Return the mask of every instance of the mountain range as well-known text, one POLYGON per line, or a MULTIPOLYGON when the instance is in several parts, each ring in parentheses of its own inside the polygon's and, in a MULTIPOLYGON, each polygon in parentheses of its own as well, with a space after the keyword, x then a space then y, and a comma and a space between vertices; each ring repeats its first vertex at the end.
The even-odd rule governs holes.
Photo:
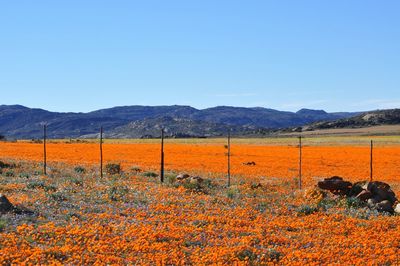
POLYGON ((221 136, 229 131, 237 135, 251 135, 273 129, 301 126, 319 121, 333 121, 339 119, 344 119, 358 115, 359 113, 344 112, 338 113, 328 113, 322 110, 302 109, 296 112, 290 112, 258 107, 250 108, 241 107, 221 106, 204 109, 198 109, 188 106, 173 105, 169 106, 121 106, 84 113, 60 112, 53 112, 35 108, 30 108, 19 105, 0 105, 0 134, 10 138, 23 139, 42 138, 42 124, 48 124, 48 138, 69 138, 96 137, 101 126, 103 126, 106 137, 121 138, 144 138, 159 137, 161 128, 165 128, 168 137, 202 137, 221 136))
POLYGON ((302 131, 309 131, 329 129, 354 128, 359 128, 375 126, 384 125, 400 125, 400 109, 388 109, 386 110, 380 110, 367 112, 354 116, 348 118, 344 118, 332 121, 322 121, 316 122, 306 125, 302 127, 302 131))

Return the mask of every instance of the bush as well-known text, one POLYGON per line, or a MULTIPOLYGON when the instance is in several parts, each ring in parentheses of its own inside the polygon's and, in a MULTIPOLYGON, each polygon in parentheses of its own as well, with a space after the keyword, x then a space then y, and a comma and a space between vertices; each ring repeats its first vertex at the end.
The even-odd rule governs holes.
POLYGON ((165 176, 166 182, 170 184, 174 184, 176 181, 176 175, 174 174, 166 174, 165 176))
POLYGON ((110 163, 106 165, 106 170, 107 174, 112 175, 116 175, 121 173, 121 166, 120 164, 110 163))
POLYGON ((28 189, 42 189, 47 192, 50 191, 56 191, 57 189, 57 187, 53 185, 47 185, 42 181, 34 181, 27 184, 27 186, 28 189))
POLYGON ((361 201, 357 198, 353 197, 347 197, 346 199, 345 197, 345 201, 344 204, 346 208, 360 208, 365 206, 365 203, 361 201))
POLYGON ((113 186, 107 191, 108 195, 108 198, 113 201, 120 201, 125 199, 125 195, 129 192, 129 188, 125 186, 113 186))
POLYGON ((15 176, 13 171, 7 171, 6 173, 5 171, 5 176, 8 177, 14 177, 15 176))
POLYGON ((3 219, 0 219, 0 232, 3 232, 7 225, 7 221, 3 219))
POLYGON ((236 254, 236 257, 241 261, 252 261, 256 259, 257 257, 257 255, 252 251, 248 249, 244 249, 236 254))
POLYGON ((240 192, 238 188, 236 187, 229 187, 226 193, 227 193, 227 197, 231 199, 237 198, 239 196, 240 192))
POLYGON ((55 192, 57 193, 50 194, 50 198, 54 200, 55 201, 59 202, 66 201, 68 199, 66 195, 62 192, 55 192))
POLYGON ((131 169, 132 172, 134 172, 138 173, 142 171, 140 167, 138 166, 132 166, 131 169))
POLYGON ((150 171, 146 172, 145 173, 144 171, 143 176, 148 177, 156 177, 159 175, 157 173, 150 171))
POLYGON ((74 168, 74 171, 79 174, 82 174, 86 172, 86 169, 85 168, 81 166, 78 166, 74 168))
POLYGON ((71 177, 70 180, 73 184, 80 186, 83 186, 83 180, 79 178, 75 177, 71 177))
POLYGON ((20 178, 24 178, 29 179, 30 177, 31 176, 27 173, 20 173, 19 176, 20 178))
POLYGON ((283 256, 283 254, 279 252, 272 248, 269 248, 267 254, 264 254, 270 259, 268 260, 273 261, 277 262, 280 261, 280 260, 283 256))
POLYGON ((318 207, 314 206, 307 205, 303 205, 301 206, 297 209, 297 213, 300 215, 308 215, 318 212, 318 207))
POLYGON ((11 164, 5 163, 2 161, 0 161, 0 169, 5 168, 14 168, 17 166, 15 164, 11 164))

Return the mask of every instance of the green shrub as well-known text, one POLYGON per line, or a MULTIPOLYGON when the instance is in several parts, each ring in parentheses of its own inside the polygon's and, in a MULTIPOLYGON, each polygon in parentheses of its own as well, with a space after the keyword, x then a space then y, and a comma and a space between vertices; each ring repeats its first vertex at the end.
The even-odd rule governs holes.
POLYGON ((272 261, 276 262, 280 261, 283 256, 283 254, 277 251, 273 248, 269 248, 267 252, 266 257, 268 257, 270 261, 272 261))
POLYGON ((159 175, 157 173, 150 171, 146 171, 148 172, 144 172, 143 175, 143 176, 148 177, 156 177, 159 175))
POLYGON ((65 201, 69 198, 62 192, 55 192, 57 193, 53 193, 49 195, 52 200, 59 202, 65 201))
POLYGON ((170 184, 174 184, 176 181, 176 175, 174 174, 166 174, 165 177, 166 182, 170 184))
POLYGON ((243 249, 245 250, 239 251, 236 255, 236 257, 241 261, 252 261, 256 259, 257 257, 257 256, 252 250, 248 249, 243 249))
POLYGON ((132 172, 138 173, 142 171, 140 167, 138 166, 132 166, 131 169, 132 172))
POLYGON ((0 232, 3 232, 7 225, 7 221, 5 219, 1 219, 0 217, 0 232))
POLYGON ((74 184, 79 186, 83 186, 83 180, 80 178, 75 177, 71 177, 70 180, 70 182, 74 184))
POLYGON ((297 213, 300 215, 308 215, 318 212, 318 207, 314 206, 307 205, 303 205, 301 206, 297 209, 297 213))
POLYGON ((233 199, 239 197, 240 192, 238 188, 236 187, 229 187, 226 193, 228 194, 226 194, 228 198, 233 199))
POLYGON ((346 208, 360 208, 365 206, 365 203, 358 199, 359 198, 353 197, 346 197, 344 200, 344 204, 346 208))
POLYGON ((5 168, 15 168, 16 166, 17 165, 13 163, 11 164, 5 163, 2 161, 0 161, 0 169, 5 168))
POLYGON ((108 195, 108 198, 113 201, 122 201, 124 200, 126 195, 129 191, 129 188, 125 186, 113 186, 107 191, 108 195))
POLYGON ((5 171, 5 176, 8 177, 14 177, 15 175, 13 171, 7 171, 6 173, 5 171))
POLYGON ((47 192, 52 191, 56 191, 57 189, 57 187, 53 185, 47 185, 42 181, 34 181, 27 184, 27 186, 28 189, 42 189, 47 192))
POLYGON ((86 169, 85 168, 81 166, 78 166, 74 168, 74 171, 79 174, 82 174, 86 173, 86 169))
POLYGON ((30 177, 31 176, 27 173, 20 173, 19 176, 20 178, 24 178, 29 179, 30 177))
POLYGON ((121 166, 120 164, 110 163, 106 165, 106 170, 107 174, 112 175, 116 175, 121 173, 121 166))

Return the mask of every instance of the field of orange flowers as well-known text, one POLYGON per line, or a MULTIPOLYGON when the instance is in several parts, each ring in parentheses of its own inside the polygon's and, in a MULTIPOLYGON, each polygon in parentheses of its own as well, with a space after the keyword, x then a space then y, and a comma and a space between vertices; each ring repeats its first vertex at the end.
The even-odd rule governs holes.
MULTIPOLYGON (((96 143, 49 143, 47 156, 49 163, 48 175, 43 175, 41 162, 43 149, 42 144, 24 142, 0 143, 0 160, 16 165, 3 169, 0 178, 0 192, 8 197, 12 203, 33 211, 34 215, 14 214, 3 214, 0 219, 0 264, 100 264, 173 265, 224 264, 247 265, 251 264, 308 265, 400 265, 400 229, 398 216, 383 215, 366 209, 357 209, 342 198, 323 202, 304 196, 320 178, 339 175, 351 180, 366 180, 369 176, 369 147, 365 145, 305 145, 303 152, 304 189, 299 191, 295 185, 298 171, 298 149, 295 142, 284 145, 258 145, 254 143, 238 143, 232 146, 232 186, 227 189, 225 176, 227 160, 224 142, 205 142, 188 144, 172 142, 165 145, 165 158, 167 173, 166 184, 160 184, 157 177, 147 174, 158 170, 160 150, 158 143, 104 143, 104 163, 121 163, 123 172, 116 175, 106 175, 101 179, 98 172, 99 148, 96 143), (208 181, 196 188, 178 182, 173 174, 180 172, 202 175, 208 181), (255 162, 255 165, 245 165, 246 162, 255 162)), ((378 145, 374 151, 374 178, 390 183, 396 193, 400 192, 399 171, 400 145, 378 145)))

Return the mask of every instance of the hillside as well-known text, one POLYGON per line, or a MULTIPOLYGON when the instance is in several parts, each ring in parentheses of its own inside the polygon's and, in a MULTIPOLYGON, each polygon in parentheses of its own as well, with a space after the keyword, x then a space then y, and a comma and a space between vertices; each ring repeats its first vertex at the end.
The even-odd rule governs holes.
POLYGON ((41 109, 30 108, 19 105, 0 105, 0 134, 10 138, 40 138, 42 134, 42 126, 45 122, 48 126, 48 137, 53 138, 73 138, 97 134, 100 127, 104 127, 105 132, 111 136, 141 137, 157 135, 154 131, 162 120, 170 123, 171 134, 179 136, 217 136, 225 133, 228 127, 238 134, 250 134, 255 131, 299 126, 318 121, 327 121, 354 116, 356 113, 326 113, 325 111, 304 109, 297 112, 288 112, 258 107, 252 108, 221 106, 199 110, 193 107, 176 105, 170 106, 125 106, 103 109, 87 113, 68 113, 52 112, 41 109))
MULTIPOLYGON (((234 126, 218 123, 214 123, 203 121, 199 121, 182 118, 175 118, 167 116, 156 118, 149 118, 132 122, 128 124, 114 129, 105 133, 105 138, 159 138, 161 134, 161 129, 164 128, 165 136, 171 138, 182 138, 205 137, 216 137, 226 135, 229 131, 234 135, 242 135, 255 134, 257 130, 262 130, 257 128, 248 126, 240 126, 232 125, 234 126)), ((98 133, 81 136, 84 138, 91 138, 98 137, 98 133)))
POLYGON ((400 125, 400 109, 390 109, 388 110, 382 110, 367 112, 353 117, 340 119, 332 121, 328 121, 316 122, 302 127, 302 131, 311 131, 327 129, 353 128, 359 128, 376 126, 389 125, 400 125))

